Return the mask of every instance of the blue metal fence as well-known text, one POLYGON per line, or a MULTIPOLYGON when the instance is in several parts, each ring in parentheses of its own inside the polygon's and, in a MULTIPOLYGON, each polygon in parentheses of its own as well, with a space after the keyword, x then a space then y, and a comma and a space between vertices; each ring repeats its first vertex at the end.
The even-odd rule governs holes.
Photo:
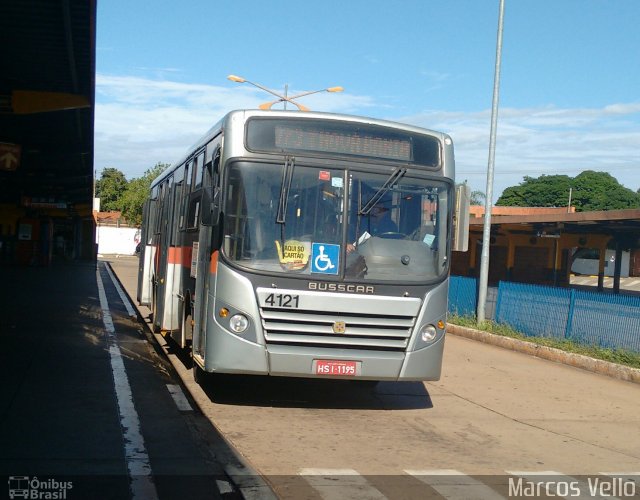
POLYGON ((569 299, 570 289, 546 287, 521 283, 499 282, 496 310, 496 323, 506 323, 522 333, 532 336, 564 338, 569 314, 569 299))
POLYGON ((609 348, 620 348, 640 352, 640 296, 606 294, 580 291, 576 290, 572 297, 572 320, 567 331, 567 337, 578 342, 598 345, 609 348))
MULTIPOLYGON (((640 352, 640 296, 620 295, 510 282, 499 282, 495 322, 506 323, 528 336, 564 338, 583 344, 612 348, 617 348, 640 352)), ((451 275, 449 291, 449 312, 453 314, 472 316, 476 314, 476 279, 451 275)))
POLYGON ((450 276, 448 310, 450 314, 455 314, 461 316, 475 316, 477 308, 477 280, 473 278, 458 276, 450 276))

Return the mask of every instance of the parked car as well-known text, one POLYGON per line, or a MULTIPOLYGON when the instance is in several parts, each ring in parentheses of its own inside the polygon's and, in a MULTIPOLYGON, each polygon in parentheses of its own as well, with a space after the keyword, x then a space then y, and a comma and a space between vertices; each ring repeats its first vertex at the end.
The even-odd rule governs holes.
MULTIPOLYGON (((595 248, 578 248, 574 255, 571 267, 572 274, 591 275, 598 275, 599 261, 599 250, 595 248)), ((615 251, 607 248, 605 256, 605 267, 604 272, 605 276, 614 276, 615 270, 615 251)), ((621 277, 629 277, 629 268, 630 252, 622 252, 621 271, 621 277)))

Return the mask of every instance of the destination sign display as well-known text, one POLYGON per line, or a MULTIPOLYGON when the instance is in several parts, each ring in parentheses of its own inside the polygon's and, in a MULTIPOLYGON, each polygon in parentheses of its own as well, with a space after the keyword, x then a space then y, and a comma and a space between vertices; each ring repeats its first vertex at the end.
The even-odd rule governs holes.
POLYGON ((255 118, 248 121, 246 149, 254 151, 319 155, 326 156, 362 157, 380 160, 415 164, 423 167, 434 168, 440 167, 441 155, 441 144, 438 138, 429 134, 378 125, 332 120, 287 118, 255 118))
POLYGON ((411 145, 410 141, 381 136, 377 136, 355 132, 339 132, 334 130, 316 129, 278 125, 275 129, 275 146, 287 150, 299 150, 383 158, 407 161, 411 161, 411 145))

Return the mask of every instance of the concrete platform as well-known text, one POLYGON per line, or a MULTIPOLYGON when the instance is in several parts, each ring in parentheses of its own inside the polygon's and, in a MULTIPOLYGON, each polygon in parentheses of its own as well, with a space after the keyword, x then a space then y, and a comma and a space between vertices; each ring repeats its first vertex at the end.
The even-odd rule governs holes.
POLYGON ((47 267, 0 267, 0 381, 0 476, 0 493, 23 495, 35 489, 42 494, 67 494, 56 498, 242 498, 241 494, 225 471, 221 456, 235 456, 222 437, 189 401, 170 365, 149 341, 147 329, 125 304, 105 263, 60 263, 47 267))

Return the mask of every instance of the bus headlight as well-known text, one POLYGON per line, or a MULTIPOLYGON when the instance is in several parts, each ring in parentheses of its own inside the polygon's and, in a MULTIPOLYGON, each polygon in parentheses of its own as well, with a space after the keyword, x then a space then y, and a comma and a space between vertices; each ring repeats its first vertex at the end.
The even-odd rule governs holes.
POLYGON ((436 327, 430 324, 422 327, 421 332, 421 340, 427 343, 430 343, 434 341, 437 335, 437 331, 436 327))
POLYGON ((236 314, 230 318, 229 322, 229 326, 232 331, 236 333, 242 333, 247 329, 249 325, 249 321, 247 317, 241 314, 236 314))

